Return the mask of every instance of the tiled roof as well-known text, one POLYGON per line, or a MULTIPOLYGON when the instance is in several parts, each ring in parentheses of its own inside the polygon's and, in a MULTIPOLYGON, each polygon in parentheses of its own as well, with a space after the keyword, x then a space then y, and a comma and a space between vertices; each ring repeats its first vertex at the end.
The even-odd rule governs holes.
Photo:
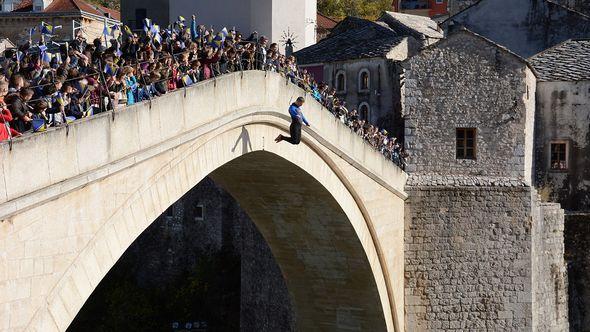
POLYGON ((566 41, 540 53, 530 58, 529 61, 538 73, 538 79, 541 81, 575 81, 590 80, 590 39, 576 39, 566 41))
POLYGON ((338 22, 329 17, 322 14, 318 12, 317 15, 317 19, 316 23, 318 27, 323 29, 330 30, 334 28, 338 23, 338 22))
POLYGON ((404 37, 398 35, 392 30, 370 21, 353 18, 347 22, 346 18, 335 30, 344 25, 350 24, 355 27, 335 34, 334 32, 327 38, 314 45, 303 49, 295 53, 299 63, 304 64, 323 63, 375 57, 383 57, 402 41, 404 37))
POLYGON ((43 12, 61 12, 82 11, 93 14, 101 16, 105 16, 105 12, 109 14, 112 19, 120 20, 120 12, 115 10, 92 4, 90 4, 82 0, 54 0, 43 12))
POLYGON ((401 34, 414 36, 415 38, 420 39, 419 35, 423 35, 429 38, 443 38, 443 33, 438 29, 438 25, 435 21, 428 17, 394 12, 385 12, 379 20, 389 25, 394 30, 401 34))
POLYGON ((13 12, 23 12, 32 11, 33 9, 33 0, 22 0, 21 2, 17 4, 18 5, 14 8, 13 12))

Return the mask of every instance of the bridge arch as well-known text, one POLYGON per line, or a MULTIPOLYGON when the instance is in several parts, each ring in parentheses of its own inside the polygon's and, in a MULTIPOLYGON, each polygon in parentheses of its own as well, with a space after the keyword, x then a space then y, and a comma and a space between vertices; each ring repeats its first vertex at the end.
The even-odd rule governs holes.
MULTIPOLYGON (((262 104, 231 109, 203 125, 192 128, 162 142, 138 149, 84 173, 85 182, 75 178, 64 180, 79 182, 48 200, 40 200, 48 194, 37 191, 38 203, 26 210, 18 210, 22 197, 7 201, 0 209, 10 210, 9 202, 17 206, 5 219, 15 228, 27 223, 28 227, 40 226, 40 233, 56 238, 48 228, 55 227, 68 234, 79 233, 65 246, 76 247, 67 254, 54 253, 65 257, 62 270, 55 274, 39 297, 30 296, 31 309, 27 329, 44 331, 65 330, 94 289, 129 246, 158 216, 209 174, 241 203, 265 236, 285 276, 293 300, 298 326, 304 330, 350 328, 391 331, 404 327, 397 317, 403 317, 403 252, 400 247, 403 240, 403 187, 404 175, 388 163, 359 163, 361 158, 382 158, 365 147, 352 152, 339 149, 337 140, 320 132, 332 126, 342 140, 353 136, 315 104, 306 112, 319 129, 306 131, 300 146, 273 143, 277 134, 288 130, 289 120, 278 106, 262 104), (312 210, 301 211, 290 209, 272 193, 281 189, 300 203, 313 192, 315 200, 304 201, 312 210), (253 181, 243 174, 249 172, 261 181, 253 181), (382 178, 393 173, 402 179, 382 178), (267 186, 256 186, 257 182, 266 182, 267 186)), ((145 105, 116 116, 130 117, 132 112, 150 112, 145 105)), ((65 186, 61 181, 48 187, 65 186)), ((284 97, 278 104, 288 104, 284 97)), ((136 139, 131 132, 130 144, 136 139)), ((224 94, 240 93, 224 90, 224 94)))

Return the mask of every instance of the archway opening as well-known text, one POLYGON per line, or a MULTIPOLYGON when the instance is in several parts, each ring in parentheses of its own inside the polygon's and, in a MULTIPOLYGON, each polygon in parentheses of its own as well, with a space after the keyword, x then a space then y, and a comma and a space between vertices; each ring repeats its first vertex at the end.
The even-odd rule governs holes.
MULTIPOLYGON (((288 294, 282 307, 291 310, 283 318, 294 322, 281 322, 290 328, 300 330, 357 330, 386 331, 386 325, 378 291, 370 265, 362 245, 346 214, 333 197, 317 180, 300 168, 275 154, 264 152, 252 152, 227 163, 210 174, 211 178, 231 195, 253 222, 270 249, 278 267, 281 279, 288 294)), ((243 277, 244 261, 225 260, 224 275, 218 275, 220 280, 227 280, 228 284, 238 282, 239 297, 243 297, 244 289, 243 277), (239 272, 232 268, 232 263, 239 266, 239 272), (236 273, 241 276, 238 281, 235 277, 236 273)), ((239 299, 226 302, 235 309, 227 309, 233 316, 227 318, 227 322, 241 322, 240 316, 251 314, 244 311, 243 302, 239 299), (235 310, 236 303, 241 308, 235 310)), ((212 210, 205 204, 193 202, 195 213, 202 214, 203 232, 207 232, 207 216, 212 210)), ((195 322, 206 322, 207 331, 221 330, 195 312, 195 322)), ((170 317, 165 328, 169 329, 176 321, 181 328, 192 322, 170 317)), ((260 277, 260 273, 272 273, 272 267, 263 271, 252 269, 250 278, 260 277)), ((266 305, 261 297, 258 301, 250 301, 248 306, 255 311, 257 305, 266 305)), ((79 317, 101 289, 100 285, 80 312, 79 317)), ((172 211, 167 210, 161 218, 175 217, 174 205, 172 211)), ((250 289, 250 296, 269 294, 262 291, 250 289)), ((275 294, 281 294, 280 282, 275 282, 275 294)), ((175 259, 174 253, 164 252, 163 256, 175 259)), ((103 281, 108 281, 115 267, 103 281)), ((211 304, 199 303, 203 309, 211 304)), ((194 284, 200 280, 192 275, 194 284)), ((241 324, 242 330, 250 329, 241 324)), ((76 326, 77 319, 70 327, 76 326)), ((232 221, 231 216, 224 221, 232 221)), ((99 311, 92 315, 102 315, 99 311)), ((126 253, 117 265, 126 257, 126 253)), ((124 308, 120 314, 125 315, 124 308)))

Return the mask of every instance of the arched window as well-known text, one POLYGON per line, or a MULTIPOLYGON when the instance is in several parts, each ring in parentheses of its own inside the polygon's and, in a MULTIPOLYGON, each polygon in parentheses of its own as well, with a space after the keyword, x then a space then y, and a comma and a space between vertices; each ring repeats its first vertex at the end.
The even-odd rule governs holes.
POLYGON ((364 91, 369 91, 370 87, 370 73, 368 69, 362 69, 359 73, 359 92, 364 91))
POLYGON ((359 105, 359 112, 361 119, 368 121, 370 121, 370 107, 368 103, 364 102, 359 105))
POLYGON ((339 71, 336 75, 336 91, 339 92, 346 92, 346 76, 344 71, 339 71))

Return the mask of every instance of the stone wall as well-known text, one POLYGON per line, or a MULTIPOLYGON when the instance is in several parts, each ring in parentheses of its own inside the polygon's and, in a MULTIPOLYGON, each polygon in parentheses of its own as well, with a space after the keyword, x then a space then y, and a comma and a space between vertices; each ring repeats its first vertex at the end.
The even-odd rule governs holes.
POLYGON ((590 257, 587 252, 590 252, 590 215, 586 214, 570 214, 566 215, 565 234, 565 255, 567 263, 567 270, 569 282, 569 292, 568 296, 569 308, 569 318, 571 331, 575 331, 586 332, 590 331, 590 257))
POLYGON ((481 329, 519 331, 531 328, 532 306, 530 269, 531 259, 530 192, 525 188, 481 187, 410 187, 408 191, 410 197, 407 203, 405 231, 405 267, 406 324, 408 331, 427 330, 450 330, 481 329))
POLYGON ((580 81, 578 82, 539 82, 537 92, 537 101, 535 149, 536 155, 535 167, 536 171, 536 184, 543 196, 544 200, 561 203, 565 210, 574 212, 590 212, 590 148, 590 81, 580 81), (555 141, 567 143, 567 170, 551 170, 551 144, 555 141))
POLYGON ((569 326, 568 315, 568 279, 564 255, 564 214, 559 204, 551 203, 539 203, 538 198, 532 197, 535 202, 534 219, 532 230, 532 254, 533 304, 533 331, 567 331, 569 326))
POLYGON ((566 283, 563 256, 563 212, 555 205, 539 206, 530 187, 505 185, 501 186, 448 186, 442 185, 410 186, 408 191, 410 197, 407 203, 405 231, 405 267, 406 322, 408 331, 439 330, 501 330, 506 331, 567 330, 566 283))
POLYGON ((477 2, 477 0, 448 0, 448 10, 450 15, 454 15, 463 10, 467 8, 477 2))
POLYGON ((406 122, 405 141, 410 154, 409 172, 477 176, 488 176, 510 178, 529 182, 532 166, 532 147, 532 135, 535 88, 532 73, 521 59, 490 42, 467 31, 458 31, 446 39, 420 53, 406 62, 404 113, 406 122), (477 128, 476 160, 456 159, 456 128, 477 128))
POLYGON ((575 10, 590 16, 590 3, 586 0, 557 0, 556 2, 569 7, 575 10))

